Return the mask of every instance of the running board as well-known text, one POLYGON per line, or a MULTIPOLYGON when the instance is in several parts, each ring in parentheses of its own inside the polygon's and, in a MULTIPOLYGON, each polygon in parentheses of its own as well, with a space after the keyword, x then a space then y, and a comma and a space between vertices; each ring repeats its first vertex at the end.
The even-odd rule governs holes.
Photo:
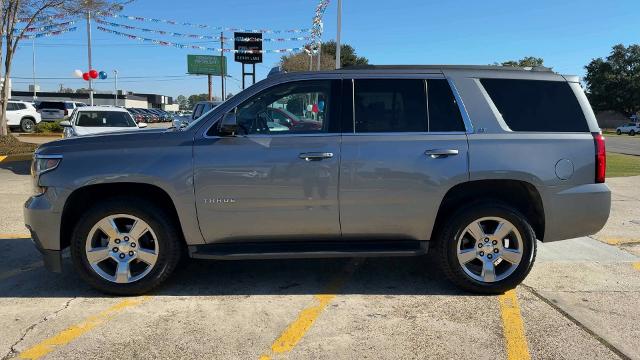
POLYGON ((384 241, 336 241, 310 242, 306 241, 288 242, 233 243, 212 244, 189 246, 189 254, 191 258, 218 260, 272 259, 332 258, 357 257, 382 257, 417 256, 426 254, 428 249, 428 241, 397 240, 393 241, 386 240, 384 241))

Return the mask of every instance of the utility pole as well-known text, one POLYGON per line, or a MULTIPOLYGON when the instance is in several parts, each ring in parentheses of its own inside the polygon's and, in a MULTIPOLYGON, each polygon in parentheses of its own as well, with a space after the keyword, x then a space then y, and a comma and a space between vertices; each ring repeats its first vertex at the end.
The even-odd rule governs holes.
POLYGON ((222 69, 221 80, 221 100, 224 101, 226 96, 225 92, 226 72, 226 68, 225 64, 226 62, 224 56, 224 33, 222 32, 221 31, 220 36, 221 54, 222 58, 221 71, 222 69))
POLYGON ((212 75, 210 74, 207 75, 208 79, 208 101, 212 101, 213 99, 212 82, 212 75))
POLYGON ((336 69, 340 69, 341 67, 341 41, 340 37, 341 33, 341 22, 342 4, 342 0, 338 0, 337 7, 337 23, 336 46, 336 69))
MULTIPOLYGON (((91 13, 89 10, 86 15, 87 29, 87 35, 88 39, 87 43, 88 47, 88 67, 89 65, 88 71, 91 71, 92 67, 92 63, 91 42, 91 13)), ((89 91, 90 105, 92 106, 94 105, 93 86, 92 82, 93 78, 89 77, 89 91)))
POLYGON ((33 101, 35 102, 37 98, 36 81, 35 59, 35 35, 32 40, 32 67, 33 87, 33 101))
POLYGON ((118 104, 118 94, 117 85, 118 75, 118 71, 117 69, 113 71, 114 73, 114 104, 117 108, 118 104))
POLYGON ((318 44, 318 59, 317 70, 320 71, 321 69, 321 48, 322 46, 320 41, 318 44))

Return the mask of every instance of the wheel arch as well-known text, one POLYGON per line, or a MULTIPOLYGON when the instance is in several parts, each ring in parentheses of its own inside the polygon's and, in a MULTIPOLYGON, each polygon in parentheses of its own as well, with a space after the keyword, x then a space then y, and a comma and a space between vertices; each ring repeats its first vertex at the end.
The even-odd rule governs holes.
POLYGON ((60 248, 63 249, 69 246, 72 233, 78 218, 94 204, 105 199, 121 196, 135 198, 143 198, 152 202, 162 208, 166 210, 171 220, 182 237, 181 241, 185 242, 184 237, 184 233, 175 204, 169 194, 161 188, 155 185, 143 183, 129 182, 117 182, 115 183, 110 183, 87 185, 74 190, 67 198, 63 207, 61 216, 60 239, 60 248))
POLYGON ((450 215, 457 211, 460 207, 488 200, 496 200, 515 207, 521 213, 526 217, 534 230, 537 239, 543 240, 545 231, 545 216, 543 203, 540 193, 534 185, 528 182, 520 180, 494 179, 489 180, 480 180, 470 181, 458 184, 449 189, 443 198, 440 204, 430 239, 435 239, 438 232, 442 227, 450 215))

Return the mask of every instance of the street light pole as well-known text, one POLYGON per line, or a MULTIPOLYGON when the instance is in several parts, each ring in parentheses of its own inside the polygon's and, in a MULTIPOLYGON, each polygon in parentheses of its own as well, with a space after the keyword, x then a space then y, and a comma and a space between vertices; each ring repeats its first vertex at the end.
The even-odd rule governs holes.
MULTIPOLYGON (((88 49, 88 67, 89 65, 88 71, 91 71, 92 67, 92 63, 91 42, 91 13, 89 10, 86 15, 87 28, 87 32, 88 42, 87 41, 88 49)), ((94 104, 92 77, 89 77, 89 89, 90 105, 93 106, 94 104)))
POLYGON ((341 54, 341 42, 340 38, 341 34, 341 26, 342 0, 338 0, 337 7, 337 23, 336 46, 336 69, 340 69, 341 67, 341 62, 340 58, 341 54))
POLYGON ((114 70, 114 101, 116 108, 118 105, 118 92, 117 87, 118 73, 118 69, 114 70))

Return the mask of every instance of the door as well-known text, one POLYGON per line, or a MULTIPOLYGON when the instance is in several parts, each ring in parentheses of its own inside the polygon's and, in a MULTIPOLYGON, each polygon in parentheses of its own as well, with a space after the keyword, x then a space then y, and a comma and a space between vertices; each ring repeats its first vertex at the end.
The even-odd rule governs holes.
POLYGON ((9 102, 7 104, 7 123, 8 125, 15 126, 20 125, 21 117, 22 117, 21 112, 18 108, 17 103, 9 102))
POLYGON ((226 241, 297 240, 339 237, 338 179, 340 155, 340 136, 336 129, 339 106, 335 99, 339 91, 339 82, 330 80, 313 80, 280 84, 262 91, 234 108, 240 131, 236 136, 223 136, 217 130, 217 123, 208 131, 206 136, 194 142, 194 183, 199 225, 207 243, 226 241), (284 109, 301 120, 316 122, 319 126, 313 130, 284 127, 274 122, 270 115, 273 109, 284 109))
POLYGON ((425 240, 429 238, 441 199, 449 188, 468 179, 467 152, 468 146, 462 116, 446 79, 355 79, 353 83, 354 88, 353 133, 343 135, 342 150, 340 199, 342 235, 346 238, 379 238, 425 240))

